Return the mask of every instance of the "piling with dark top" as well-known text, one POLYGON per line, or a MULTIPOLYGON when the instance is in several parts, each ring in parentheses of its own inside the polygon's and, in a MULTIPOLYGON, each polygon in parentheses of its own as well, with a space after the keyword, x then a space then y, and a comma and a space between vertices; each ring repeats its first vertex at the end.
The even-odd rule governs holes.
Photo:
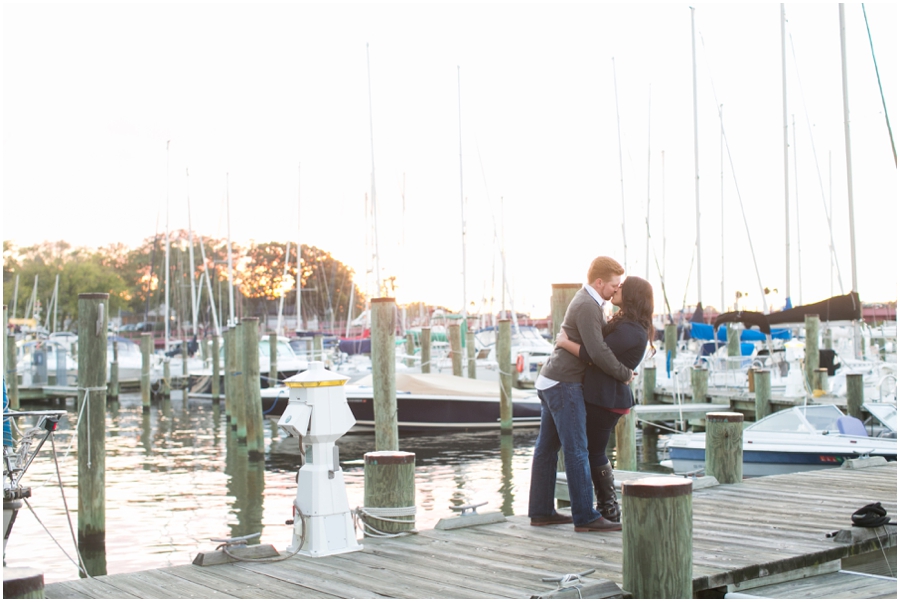
POLYGON ((233 382, 234 374, 234 332, 233 328, 230 327, 223 329, 224 363, 223 367, 224 373, 224 386, 226 421, 228 429, 236 428, 236 420, 234 416, 234 393, 233 382))
POLYGON ((450 352, 452 364, 452 371, 454 376, 462 376, 462 348, 460 326, 459 324, 450 324, 447 328, 447 332, 450 345, 450 352))
POLYGON ((692 566, 692 480, 669 477, 652 477, 623 483, 622 536, 623 558, 622 564, 623 588, 637 599, 689 599, 693 597, 692 566))
POLYGON ((466 346, 467 368, 467 374, 469 379, 476 379, 475 342, 474 332, 470 327, 466 332, 466 346))
POLYGON ((551 284, 551 331, 550 336, 552 341, 555 341, 564 319, 566 311, 568 307, 578 290, 582 288, 582 284, 572 283, 551 284))
POLYGON ((153 346, 153 338, 151 333, 141 333, 140 340, 140 346, 142 357, 141 384, 141 395, 143 412, 150 412, 151 393, 150 382, 150 362, 153 346))
POLYGON ((260 389, 259 344, 258 328, 259 318, 254 317, 242 319, 243 337, 242 368, 244 385, 248 456, 251 461, 256 461, 264 459, 265 444, 264 440, 262 404, 260 389))
POLYGON ((426 374, 431 372, 431 327, 423 327, 421 330, 421 342, 420 340, 421 351, 420 355, 421 359, 421 373, 426 374))
POLYGON ((861 420, 862 418, 862 405, 864 401, 864 390, 863 375, 860 373, 849 373, 846 375, 847 407, 847 414, 861 420))
POLYGON ((820 319, 817 314, 809 314, 805 316, 805 371, 804 375, 808 388, 813 388, 815 372, 819 367, 819 337, 820 319))
POLYGON ((653 404, 655 400, 656 378, 657 372, 655 364, 645 363, 642 369, 642 404, 653 404))
POLYGON ((621 416, 616 424, 615 430, 616 448, 616 461, 615 466, 616 470, 637 471, 636 433, 636 420, 635 413, 632 411, 621 416))
POLYGON ((743 414, 735 412, 711 412, 706 414, 706 427, 705 450, 706 457, 705 470, 706 475, 715 477, 720 484, 740 483, 743 478, 743 437, 743 414))
POLYGON ((415 529, 415 454, 410 452, 396 451, 377 451, 364 454, 364 508, 372 514, 395 520, 409 520, 413 522, 399 523, 367 518, 365 522, 378 531, 391 534, 415 529), (405 509, 408 514, 401 514, 405 509))
POLYGON ((755 412, 757 421, 769 415, 770 411, 771 387, 771 372, 767 369, 758 369, 753 372, 755 401, 755 412))
POLYGON ((78 295, 78 382, 77 399, 80 418, 77 425, 78 443, 78 544, 80 548, 95 549, 105 547, 105 426, 107 381, 107 333, 109 293, 84 293, 78 295))
POLYGON ((211 358, 212 366, 212 400, 217 403, 220 401, 220 356, 220 344, 218 336, 213 336, 212 341, 212 354, 211 358))
POLYGON ((27 567, 3 567, 3 599, 44 599, 44 579, 43 574, 38 570, 27 567))
POLYGON ((274 387, 278 386, 277 350, 278 339, 277 338, 277 333, 269 333, 269 365, 270 367, 269 372, 268 387, 274 387))
POLYGON ((828 368, 817 368, 815 379, 813 385, 814 389, 824 392, 828 391, 828 368))
POLYGON ((17 363, 17 350, 15 342, 15 334, 8 334, 8 327, 7 306, 4 306, 4 324, 3 328, 4 336, 3 340, 6 347, 5 359, 6 381, 8 389, 9 410, 18 410, 19 406, 17 363))
POLYGON ((371 332, 371 348, 373 395, 373 405, 376 451, 395 451, 399 449, 395 371, 394 333, 395 329, 395 298, 376 298, 371 300, 372 327, 371 332))
POLYGON ((496 358, 500 375, 500 420, 501 434, 508 434, 512 432, 513 426, 512 387, 513 378, 511 360, 511 320, 502 318, 498 323, 498 334, 496 346, 496 358))
POLYGON ((112 347, 113 351, 113 358, 110 364, 110 380, 108 388, 108 398, 115 400, 119 398, 118 359, 118 342, 114 339, 112 347))
POLYGON ((707 403, 708 383, 709 373, 707 368, 702 366, 693 366, 691 372, 692 394, 693 403, 707 403))

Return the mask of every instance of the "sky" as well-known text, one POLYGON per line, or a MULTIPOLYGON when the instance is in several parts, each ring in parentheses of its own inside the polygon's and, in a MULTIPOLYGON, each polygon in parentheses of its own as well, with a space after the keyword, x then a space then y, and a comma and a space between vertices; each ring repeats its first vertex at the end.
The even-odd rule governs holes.
MULTIPOLYGON (((196 233, 240 242, 299 241, 328 251, 355 270, 359 288, 375 297, 375 273, 395 278, 397 303, 418 301, 471 311, 500 310, 503 273, 508 281, 506 305, 536 317, 548 315, 552 284, 584 282, 590 261, 599 254, 617 257, 629 274, 649 278, 655 289, 657 309, 706 306, 749 309, 780 308, 789 289, 794 306, 849 292, 855 279, 863 302, 897 300, 897 171, 861 4, 845 4, 853 229, 845 136, 838 4, 786 3, 784 71, 779 4, 537 4, 149 3, 2 3, 2 237, 22 247, 49 239, 94 247, 119 242, 132 246, 166 229, 192 227, 196 233), (784 129, 783 76, 786 81, 788 129, 784 129), (785 186, 785 131, 789 145, 785 186)), ((897 120, 897 7, 892 3, 865 4, 888 117, 897 120)))

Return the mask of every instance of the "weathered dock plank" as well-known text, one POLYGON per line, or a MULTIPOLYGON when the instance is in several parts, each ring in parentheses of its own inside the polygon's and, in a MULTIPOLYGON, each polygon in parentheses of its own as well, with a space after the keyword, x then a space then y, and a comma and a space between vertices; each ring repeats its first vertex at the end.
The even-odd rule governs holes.
POLYGON ((766 598, 817 599, 860 599, 897 598, 897 580, 841 570, 823 575, 818 575, 783 583, 742 590, 744 594, 766 598))
MULTIPOLYGON (((56 584, 45 587, 47 597, 119 597, 170 598, 174 597, 257 598, 525 598, 554 589, 540 579, 595 569, 585 581, 622 583, 622 532, 575 533, 571 525, 532 527, 527 516, 512 516, 505 522, 451 530, 422 530, 418 535, 387 539, 366 538, 361 552, 318 558, 296 556, 277 562, 243 562, 211 567, 184 566, 56 584)), ((842 597, 881 596, 886 589, 896 597, 896 581, 881 583, 840 575, 831 587, 827 579, 850 555, 863 555, 871 564, 881 545, 888 546, 888 558, 896 558, 896 527, 867 531, 854 543, 841 543, 826 535, 851 526, 851 513, 866 504, 879 500, 893 517, 897 508, 897 464, 851 470, 835 469, 751 479, 739 483, 694 490, 692 495, 693 531, 693 586, 695 594, 715 589, 721 593, 732 587, 758 595, 775 595, 780 591, 791 597, 842 597)))

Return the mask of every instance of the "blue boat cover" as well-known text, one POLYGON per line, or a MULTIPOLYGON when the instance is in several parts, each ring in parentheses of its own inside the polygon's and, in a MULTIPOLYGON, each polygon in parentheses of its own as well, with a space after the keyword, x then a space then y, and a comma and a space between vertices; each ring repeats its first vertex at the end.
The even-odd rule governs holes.
MULTIPOLYGON (((713 340, 713 325, 691 322, 691 337, 700 340, 713 340)), ((741 331, 740 341, 764 341, 766 337, 763 333, 755 329, 745 329, 741 331)), ((792 336, 789 329, 772 329, 771 334, 773 339, 791 340, 792 336)), ((717 339, 722 342, 726 342, 727 338, 726 327, 723 325, 719 327, 717 334, 717 339)))

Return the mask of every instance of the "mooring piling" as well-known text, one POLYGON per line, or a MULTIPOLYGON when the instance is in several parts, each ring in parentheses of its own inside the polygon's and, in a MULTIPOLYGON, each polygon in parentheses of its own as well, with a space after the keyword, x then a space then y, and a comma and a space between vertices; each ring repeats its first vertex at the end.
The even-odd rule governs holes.
POLYGON ((278 336, 276 332, 271 332, 268 337, 269 349, 269 372, 268 387, 276 387, 278 383, 277 348, 278 344, 278 336))
POLYGON ((399 436, 397 420, 397 404, 396 395, 394 338, 395 326, 395 298, 376 298, 371 301, 372 324, 371 335, 371 350, 373 393, 373 410, 374 414, 376 451, 395 451, 399 449, 399 436))
MULTIPOLYGON (((117 400, 119 396, 118 361, 118 341, 113 340, 112 348, 113 352, 113 359, 110 365, 110 380, 108 386, 108 398, 110 399, 117 400)), ((59 358, 56 363, 59 365, 59 358)))
POLYGON ((78 447, 78 548, 91 549, 104 548, 106 531, 105 518, 105 426, 107 383, 107 330, 109 293, 83 293, 78 295, 78 381, 77 396, 79 417, 77 425, 78 447))
POLYGON ((819 367, 820 362, 819 353, 819 341, 820 319, 818 314, 807 314, 805 317, 805 370, 803 376, 807 385, 812 389, 816 371, 819 367))
POLYGON ((496 358, 498 365, 500 388, 500 422, 501 434, 508 434, 512 432, 513 428, 512 385, 513 378, 511 364, 511 320, 502 318, 498 323, 498 335, 496 345, 496 358))
POLYGON ((767 369, 757 369, 752 373, 753 377, 755 401, 755 419, 758 421, 770 414, 771 382, 771 372, 767 369))
POLYGON ((689 599, 693 597, 692 567, 692 480, 669 477, 651 477, 623 483, 622 538, 622 569, 623 587, 637 599, 689 599))
POLYGON ((632 411, 620 416, 615 428, 616 450, 616 461, 615 468, 618 470, 637 471, 636 430, 636 421, 635 412, 632 411))
POLYGON ((693 403, 707 403, 709 371, 705 366, 693 366, 691 373, 692 395, 693 403))
MULTIPOLYGON (((365 523, 368 527, 384 534, 394 534, 415 529, 415 454, 411 452, 383 450, 364 454, 364 509, 367 515, 365 523)), ((365 528, 365 535, 371 535, 365 528)))
POLYGON ((471 328, 467 328, 466 333, 466 347, 467 369, 467 375, 469 379, 476 379, 475 341, 474 332, 471 328))
POLYGON ((218 404, 220 401, 220 363, 219 365, 220 346, 219 337, 214 335, 212 338, 212 354, 211 358, 212 368, 212 388, 211 390, 213 402, 218 404))
POLYGON ((431 327, 422 327, 421 332, 421 339, 420 343, 421 349, 420 355, 421 359, 421 371, 423 374, 427 374, 431 372, 431 327))
POLYGON ((151 392, 150 365, 153 342, 152 333, 141 333, 140 340, 140 347, 142 358, 141 387, 142 411, 146 413, 150 412, 151 392))
POLYGON ((264 439, 262 405, 260 389, 259 348, 259 337, 258 332, 259 318, 251 317, 242 319, 243 337, 242 368, 244 385, 248 456, 251 461, 256 461, 264 459, 264 439))
POLYGON ((706 414, 706 426, 705 449, 706 459, 705 466, 706 475, 715 477, 720 484, 740 483, 743 478, 743 437, 743 414, 736 412, 711 412, 706 414))
POLYGON ((864 400, 864 389, 863 374, 859 373, 848 373, 846 376, 846 387, 847 415, 860 419, 862 419, 862 407, 864 400))
POLYGON ((450 344, 450 353, 452 365, 452 373, 456 376, 462 376, 462 349, 460 324, 449 324, 447 328, 447 333, 450 344))

